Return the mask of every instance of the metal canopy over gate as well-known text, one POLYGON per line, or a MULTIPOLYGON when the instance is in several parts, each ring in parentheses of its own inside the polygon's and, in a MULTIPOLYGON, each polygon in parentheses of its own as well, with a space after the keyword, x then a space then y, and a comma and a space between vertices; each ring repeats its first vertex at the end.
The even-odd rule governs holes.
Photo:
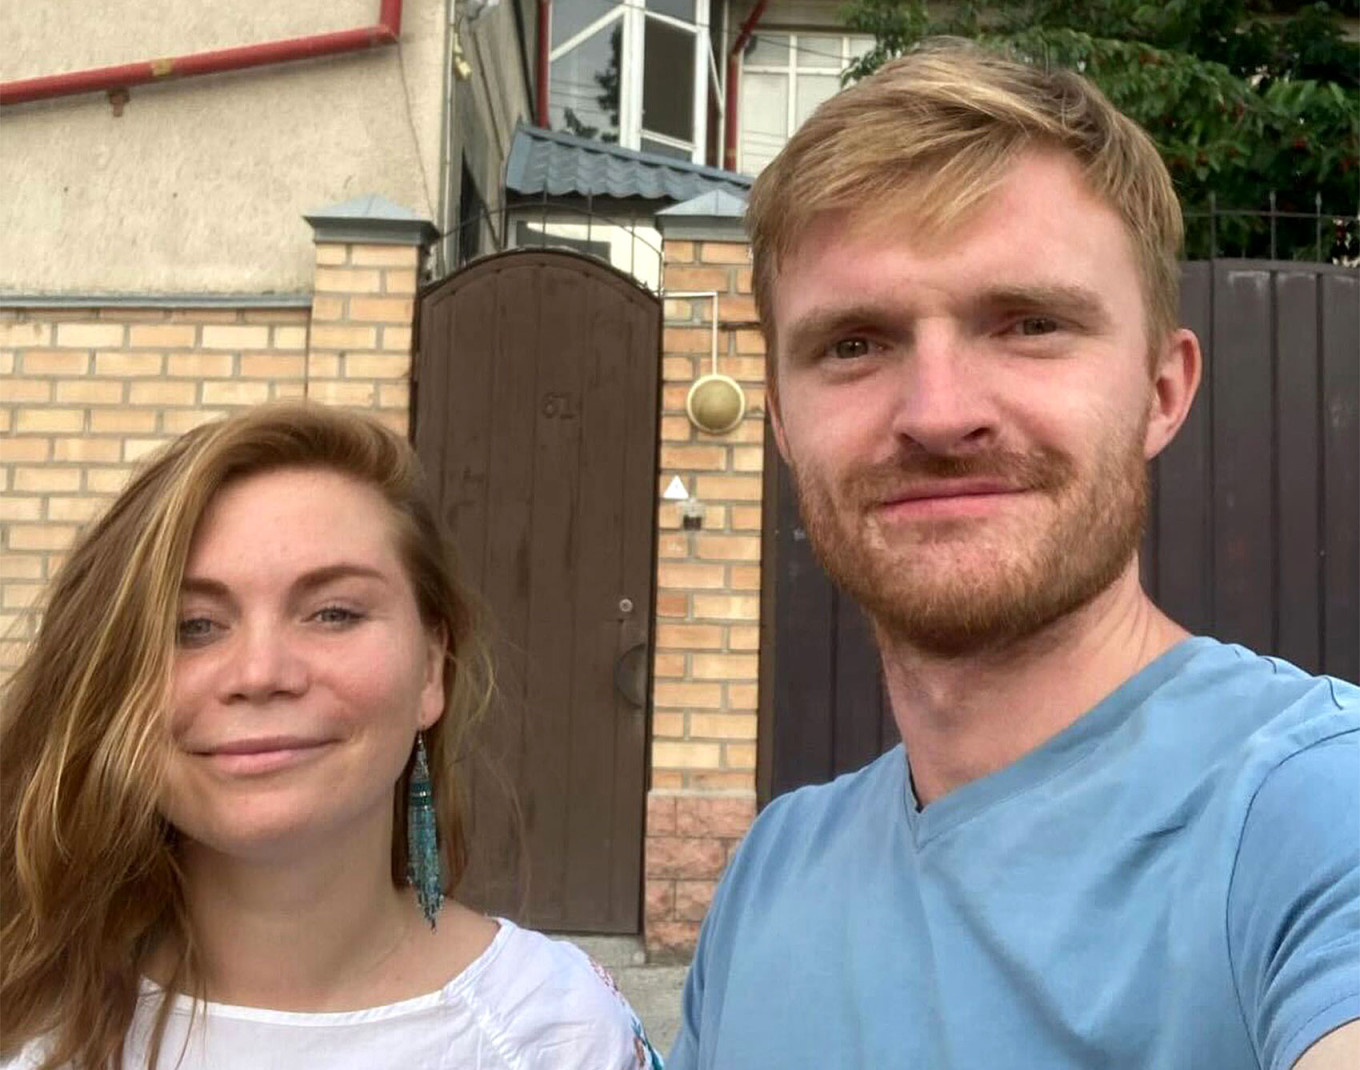
POLYGON ((499 694, 471 749, 479 758, 469 762, 471 864, 459 898, 535 927, 567 931, 634 933, 639 929, 654 550, 654 513, 661 313, 658 299, 607 266, 569 252, 512 252, 480 260, 431 289, 421 298, 415 442, 460 557, 462 574, 489 610, 499 694))
MULTIPOLYGON (((1152 467, 1149 528, 1142 551, 1143 582, 1156 602, 1185 628, 1288 659, 1306 670, 1360 681, 1360 274, 1351 268, 1305 263, 1218 260, 1186 264, 1182 284, 1182 321, 1197 332, 1205 352, 1205 375, 1191 413, 1174 441, 1152 467)), ((882 685, 878 654, 860 608, 833 587, 812 555, 801 525, 787 468, 768 447, 766 473, 765 611, 774 623, 763 660, 758 791, 762 803, 788 790, 857 769, 899 741, 882 685)))

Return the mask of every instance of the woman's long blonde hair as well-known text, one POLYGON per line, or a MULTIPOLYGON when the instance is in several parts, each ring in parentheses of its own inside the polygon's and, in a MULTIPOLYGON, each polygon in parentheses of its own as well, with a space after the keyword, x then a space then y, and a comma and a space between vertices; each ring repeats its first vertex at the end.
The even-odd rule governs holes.
MULTIPOLYGON (((260 408, 192 430, 155 457, 79 542, 49 588, 39 633, 0 698, 0 982, 0 1058, 11 1057, 30 1040, 43 1037, 44 1066, 94 1070, 120 1066, 147 958, 160 945, 178 951, 169 991, 201 991, 173 838, 159 808, 167 742, 166 717, 182 576, 194 531, 209 501, 229 480, 284 467, 324 468, 349 475, 379 490, 398 520, 399 548, 425 625, 448 635, 445 714, 426 733, 448 889, 455 887, 466 865, 466 844, 454 770, 468 729, 486 704, 492 678, 470 599, 456 580, 451 555, 424 493, 419 466, 410 446, 373 419, 325 407, 294 403, 260 408)), ((406 882, 405 805, 409 763, 394 791, 393 882, 406 882)), ((169 1008, 168 997, 161 1006, 150 1049, 154 1066, 169 1008)))

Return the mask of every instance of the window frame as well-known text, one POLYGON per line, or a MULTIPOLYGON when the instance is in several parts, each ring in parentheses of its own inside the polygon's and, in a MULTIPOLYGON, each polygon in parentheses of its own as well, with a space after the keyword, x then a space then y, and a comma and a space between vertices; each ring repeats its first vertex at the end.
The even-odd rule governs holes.
MULTIPOLYGON (((796 121, 798 102, 798 77, 802 75, 835 79, 838 86, 841 77, 850 64, 862 54, 854 51, 852 43, 873 44, 873 36, 840 32, 838 27, 797 29, 777 26, 761 27, 756 30, 756 35, 787 37, 787 62, 783 64, 751 63, 745 53, 741 57, 740 80, 744 82, 747 73, 782 75, 787 81, 788 88, 785 104, 785 142, 791 138, 799 125, 796 121), (839 37, 841 57, 839 67, 821 66, 799 66, 796 61, 801 49, 797 44, 799 37, 839 37)), ((738 172, 746 174, 746 129, 743 121, 747 111, 742 107, 742 128, 738 131, 736 168, 738 172)))
MULTIPOLYGON (((710 49, 709 18, 713 0, 695 0, 695 22, 691 24, 681 19, 647 9, 645 0, 623 0, 549 52, 549 66, 568 52, 618 20, 622 20, 620 56, 619 146, 640 151, 643 137, 686 151, 692 162, 703 164, 707 151, 710 68, 717 64, 709 58, 710 49), (653 19, 690 34, 693 44, 691 140, 683 141, 642 128, 642 114, 645 32, 647 19, 653 19)), ((551 109, 551 76, 549 86, 549 105, 551 109)))

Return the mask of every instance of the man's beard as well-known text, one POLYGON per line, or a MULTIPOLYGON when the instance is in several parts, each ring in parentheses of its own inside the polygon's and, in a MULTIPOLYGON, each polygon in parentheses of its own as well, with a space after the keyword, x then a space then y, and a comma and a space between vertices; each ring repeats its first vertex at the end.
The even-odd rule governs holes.
POLYGON ((919 453, 854 473, 834 494, 825 481, 793 463, 794 484, 812 547, 831 578, 866 609, 884 636, 937 656, 952 657, 1002 648, 1033 635, 1091 601, 1122 574, 1139 545, 1147 512, 1147 476, 1140 432, 1106 442, 1092 469, 1083 475, 1068 456, 1056 451, 1000 452, 964 457, 919 453), (1052 506, 1038 527, 1020 526, 1034 502, 1004 502, 989 516, 888 522, 874 507, 905 487, 933 479, 993 478, 1046 499, 1052 506))

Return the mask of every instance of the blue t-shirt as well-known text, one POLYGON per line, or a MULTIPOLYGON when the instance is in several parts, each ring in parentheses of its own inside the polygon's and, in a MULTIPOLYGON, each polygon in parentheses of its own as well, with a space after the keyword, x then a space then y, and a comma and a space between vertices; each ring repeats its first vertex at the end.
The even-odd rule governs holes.
POLYGON ((729 867, 708 915, 685 990, 681 1031, 667 1065, 672 1069, 1039 1070, 1285 1070, 1320 1036, 1360 1015, 1360 688, 1205 638, 1193 638, 1172 649, 1047 743, 996 773, 966 784, 918 812, 900 746, 855 774, 779 798, 762 813, 729 867))

